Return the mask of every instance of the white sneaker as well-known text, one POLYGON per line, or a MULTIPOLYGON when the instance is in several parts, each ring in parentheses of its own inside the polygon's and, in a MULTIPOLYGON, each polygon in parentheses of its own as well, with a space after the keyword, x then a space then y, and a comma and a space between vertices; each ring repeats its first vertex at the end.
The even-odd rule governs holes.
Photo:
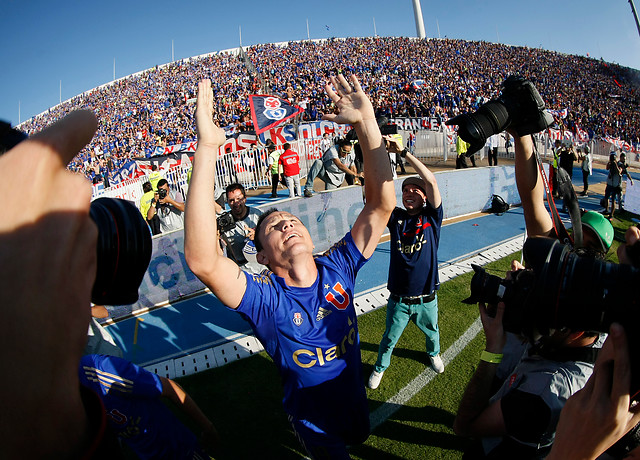
POLYGON ((431 367, 436 373, 440 374, 444 372, 444 365, 442 360, 439 354, 434 356, 429 356, 431 367))
POLYGON ((377 389, 381 381, 384 371, 382 372, 378 372, 374 370, 371 375, 368 382, 368 387, 371 389, 377 389))

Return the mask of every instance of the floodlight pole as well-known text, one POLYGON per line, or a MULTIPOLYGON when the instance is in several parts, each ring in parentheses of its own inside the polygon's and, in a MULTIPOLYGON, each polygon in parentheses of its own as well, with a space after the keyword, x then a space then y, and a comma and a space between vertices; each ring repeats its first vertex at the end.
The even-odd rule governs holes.
POLYGON ((638 32, 640 36, 640 21, 639 21, 637 12, 634 5, 633 0, 628 0, 632 10, 638 31, 638 32))
POLYGON ((416 34, 418 38, 422 39, 426 38, 424 24, 421 7, 420 0, 413 0, 413 4, 414 14, 416 29, 416 34))

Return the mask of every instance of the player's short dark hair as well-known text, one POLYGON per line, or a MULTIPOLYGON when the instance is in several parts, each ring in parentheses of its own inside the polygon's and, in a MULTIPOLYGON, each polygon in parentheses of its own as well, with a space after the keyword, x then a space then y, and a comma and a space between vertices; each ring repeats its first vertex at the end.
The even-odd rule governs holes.
POLYGON ((291 146, 289 143, 285 143, 284 145, 283 143, 283 148, 284 150, 288 150, 291 146))
POLYGON ((156 189, 157 188, 159 188, 165 185, 165 184, 168 185, 168 181, 164 178, 163 178, 158 181, 156 189))
POLYGON ((143 190, 146 194, 147 193, 153 190, 152 186, 150 182, 145 182, 143 185, 143 190))

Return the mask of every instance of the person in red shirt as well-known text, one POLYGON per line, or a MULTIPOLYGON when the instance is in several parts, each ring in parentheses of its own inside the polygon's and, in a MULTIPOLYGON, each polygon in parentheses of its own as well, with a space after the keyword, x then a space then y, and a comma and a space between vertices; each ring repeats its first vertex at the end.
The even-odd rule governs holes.
POLYGON ((301 196, 300 177, 299 155, 289 147, 291 147, 289 143, 285 143, 283 146, 284 151, 279 158, 278 163, 282 165, 284 178, 289 189, 289 197, 292 198, 296 196, 301 196))

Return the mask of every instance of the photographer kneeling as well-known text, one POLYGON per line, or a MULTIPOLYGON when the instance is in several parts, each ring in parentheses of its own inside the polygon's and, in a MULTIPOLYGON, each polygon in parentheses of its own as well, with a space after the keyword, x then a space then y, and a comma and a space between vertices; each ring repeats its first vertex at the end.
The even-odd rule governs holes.
POLYGON ((218 228, 220 233, 220 237, 227 248, 227 256, 231 259, 242 269, 254 273, 259 273, 264 267, 253 261, 248 261, 247 256, 250 251, 245 251, 245 246, 252 246, 255 233, 255 228, 259 218, 263 212, 258 209, 246 206, 246 192, 244 186, 238 183, 233 183, 226 187, 226 198, 231 210, 222 214, 218 218, 218 228))
POLYGON ((505 301, 491 306, 480 301, 479 308, 486 339, 486 348, 462 398, 454 424, 454 430, 457 435, 479 438, 479 442, 466 452, 466 458, 543 458, 549 451, 552 445, 561 409, 568 398, 585 385, 592 372, 598 349, 602 347, 606 334, 595 332, 574 331, 568 328, 559 329, 535 342, 529 342, 530 347, 504 381, 497 379, 496 374, 505 353, 506 333, 503 324, 506 316, 519 314, 524 308, 521 304, 505 306, 505 301))

